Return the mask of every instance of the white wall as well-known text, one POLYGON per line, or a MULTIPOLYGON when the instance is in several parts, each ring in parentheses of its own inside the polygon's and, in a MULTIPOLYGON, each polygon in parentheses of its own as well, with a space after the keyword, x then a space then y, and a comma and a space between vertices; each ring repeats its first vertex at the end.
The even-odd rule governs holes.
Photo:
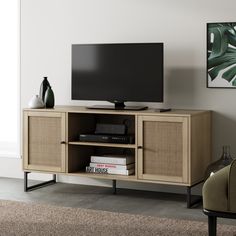
MULTIPOLYGON (((55 93, 57 105, 82 105, 86 103, 70 101, 71 57, 71 44, 76 43, 146 42, 164 42, 165 46, 165 104, 148 104, 152 106, 157 107, 163 106, 175 108, 204 109, 210 109, 214 111, 213 118, 213 154, 216 159, 220 157, 222 144, 231 144, 231 151, 234 157, 236 153, 236 110, 235 106, 236 96, 236 89, 206 89, 206 22, 235 21, 235 12, 236 4, 235 0, 229 0, 223 3, 219 0, 180 0, 176 1, 165 0, 64 0, 21 0, 21 101, 22 107, 26 107, 31 96, 38 93, 43 76, 48 76, 55 93)), ((65 181, 73 181, 67 177, 65 181)), ((77 177, 75 181, 81 181, 77 177)))

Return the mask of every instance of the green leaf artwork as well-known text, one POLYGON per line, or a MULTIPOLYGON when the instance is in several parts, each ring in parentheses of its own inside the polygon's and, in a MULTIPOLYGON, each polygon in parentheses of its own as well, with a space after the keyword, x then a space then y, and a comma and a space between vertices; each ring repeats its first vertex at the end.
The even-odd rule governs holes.
POLYGON ((236 23, 207 23, 207 61, 208 83, 208 87, 227 87, 236 88, 236 23))

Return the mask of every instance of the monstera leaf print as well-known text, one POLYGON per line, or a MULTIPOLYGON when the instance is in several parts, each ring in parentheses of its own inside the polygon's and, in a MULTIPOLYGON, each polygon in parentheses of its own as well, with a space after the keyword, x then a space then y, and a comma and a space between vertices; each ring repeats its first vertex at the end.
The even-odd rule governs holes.
POLYGON ((207 50, 208 64, 208 73, 212 81, 218 76, 221 71, 223 72, 221 77, 233 85, 231 86, 236 86, 236 23, 216 23, 214 24, 209 24, 208 27, 207 45, 208 51, 207 50))

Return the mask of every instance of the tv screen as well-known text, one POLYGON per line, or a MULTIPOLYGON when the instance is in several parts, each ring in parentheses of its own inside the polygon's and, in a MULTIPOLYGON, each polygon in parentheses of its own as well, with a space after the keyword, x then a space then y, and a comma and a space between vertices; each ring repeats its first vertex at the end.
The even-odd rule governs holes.
POLYGON ((82 44, 72 45, 72 100, 92 100, 116 102, 134 101, 137 102, 163 102, 163 43, 134 43, 130 44, 82 44))

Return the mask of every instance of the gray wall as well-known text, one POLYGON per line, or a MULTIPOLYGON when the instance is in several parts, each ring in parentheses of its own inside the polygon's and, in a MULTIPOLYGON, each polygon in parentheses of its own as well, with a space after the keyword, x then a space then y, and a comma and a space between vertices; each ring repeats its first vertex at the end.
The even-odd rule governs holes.
POLYGON ((180 0, 176 1, 166 0, 68 0, 21 0, 21 101, 22 107, 26 107, 31 96, 38 93, 40 84, 43 76, 48 76, 55 92, 57 105, 86 105, 86 102, 72 102, 70 98, 71 54, 71 43, 100 43, 123 42, 165 42, 165 104, 148 104, 152 107, 164 107, 198 109, 213 109, 213 154, 215 159, 220 157, 222 144, 231 144, 231 154, 236 157, 236 108, 235 104, 236 98, 236 89, 206 89, 206 22, 236 21, 235 16, 236 0, 228 0, 224 2, 217 0, 180 0))

